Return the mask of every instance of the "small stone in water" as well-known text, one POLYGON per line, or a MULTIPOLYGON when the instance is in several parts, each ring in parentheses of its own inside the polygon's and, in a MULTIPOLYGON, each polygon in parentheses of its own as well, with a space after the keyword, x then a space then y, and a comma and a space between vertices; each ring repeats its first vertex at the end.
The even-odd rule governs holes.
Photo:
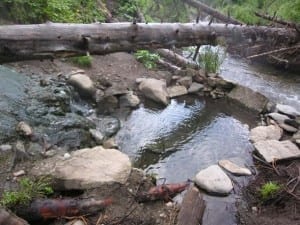
POLYGON ((2 144, 4 145, 0 145, 0 151, 8 151, 12 150, 12 146, 8 144, 2 144))

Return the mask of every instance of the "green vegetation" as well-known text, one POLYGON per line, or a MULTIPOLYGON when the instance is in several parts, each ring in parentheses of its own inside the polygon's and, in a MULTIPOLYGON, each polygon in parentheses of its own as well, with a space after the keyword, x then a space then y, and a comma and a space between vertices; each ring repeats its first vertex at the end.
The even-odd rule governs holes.
POLYGON ((35 198, 42 197, 49 195, 53 193, 53 190, 50 185, 50 180, 48 177, 44 177, 34 181, 33 181, 28 178, 22 178, 19 182, 19 188, 15 191, 5 191, 0 202, 1 205, 5 207, 10 208, 20 204, 27 204, 32 200, 35 198))
POLYGON ((92 65, 92 58, 93 60, 92 56, 88 55, 84 56, 72 57, 71 60, 73 63, 81 67, 86 68, 91 67, 92 65))
POLYGON ((266 14, 272 15, 276 14, 279 18, 296 22, 300 23, 300 0, 214 0, 212 1, 204 1, 208 4, 211 5, 216 8, 217 8, 227 14, 229 12, 232 17, 242 21, 248 24, 266 24, 270 22, 262 19, 255 16, 253 13, 257 11, 266 14))
POLYGON ((157 67, 156 63, 160 58, 158 54, 151 53, 147 50, 140 50, 135 53, 135 55, 136 59, 142 63, 143 63, 145 67, 149 69, 153 69, 157 67))
POLYGON ((272 181, 265 183, 261 188, 260 190, 260 194, 263 201, 266 201, 272 198, 277 194, 278 194, 281 189, 281 186, 274 182, 270 182, 272 181))
POLYGON ((201 48, 199 59, 198 57, 198 62, 203 69, 204 69, 206 73, 216 73, 219 71, 220 67, 223 62, 225 57, 225 53, 222 51, 220 47, 206 46, 202 49, 201 48))
POLYGON ((87 0, 83 1, 79 0, 3 0, 0 4, 0 12, 5 12, 7 17, 15 22, 20 23, 40 23, 48 21, 57 22, 65 22, 84 23, 88 23, 98 21, 104 21, 106 12, 101 1, 91 0, 87 0))

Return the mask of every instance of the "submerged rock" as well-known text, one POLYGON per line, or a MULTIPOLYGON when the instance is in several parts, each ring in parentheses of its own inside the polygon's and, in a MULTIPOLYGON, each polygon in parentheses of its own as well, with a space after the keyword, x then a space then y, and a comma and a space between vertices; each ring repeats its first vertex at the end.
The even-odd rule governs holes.
POLYGON ((164 105, 168 105, 169 101, 169 96, 167 91, 166 82, 164 81, 150 78, 148 79, 143 79, 139 85, 139 89, 146 97, 155 101, 159 103, 163 103, 164 105))
POLYGON ((216 194, 225 195, 229 194, 233 188, 233 187, 232 183, 230 179, 222 169, 217 165, 213 165, 201 171, 196 175, 195 179, 195 183, 201 188, 207 191, 207 192, 216 194))
POLYGON ((266 140, 264 141, 260 141, 256 143, 254 143, 254 146, 258 152, 266 161, 270 163, 274 161, 275 160, 280 160, 294 158, 299 158, 300 156, 300 151, 298 147, 290 141, 288 140, 284 141, 270 140, 266 140))
POLYGON ((248 176, 252 174, 250 170, 246 168, 242 167, 239 166, 228 160, 220 160, 218 163, 221 167, 233 174, 239 176, 246 175, 248 176))
POLYGON ((266 140, 278 140, 281 138, 283 131, 279 126, 275 125, 272 125, 268 126, 259 126, 255 128, 251 129, 250 134, 250 140, 255 143, 256 142, 266 140))
POLYGON ((100 146, 98 147, 82 149, 71 153, 71 157, 64 160, 62 157, 56 156, 36 163, 30 173, 35 176, 42 176, 49 175, 53 178, 57 185, 57 188, 69 190, 76 189, 81 189, 98 188, 104 185, 116 183, 125 184, 131 172, 131 164, 128 156, 115 149, 105 149, 100 146))

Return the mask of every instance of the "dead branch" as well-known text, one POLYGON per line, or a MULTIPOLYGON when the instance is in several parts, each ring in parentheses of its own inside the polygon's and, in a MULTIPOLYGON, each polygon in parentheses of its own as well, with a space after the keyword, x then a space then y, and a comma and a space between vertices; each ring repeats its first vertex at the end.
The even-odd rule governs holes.
POLYGON ((270 55, 276 53, 283 52, 291 50, 300 48, 300 45, 298 44, 296 45, 291 47, 287 47, 274 50, 265 52, 263 53, 258 54, 246 57, 248 58, 246 59, 251 59, 263 56, 270 55))

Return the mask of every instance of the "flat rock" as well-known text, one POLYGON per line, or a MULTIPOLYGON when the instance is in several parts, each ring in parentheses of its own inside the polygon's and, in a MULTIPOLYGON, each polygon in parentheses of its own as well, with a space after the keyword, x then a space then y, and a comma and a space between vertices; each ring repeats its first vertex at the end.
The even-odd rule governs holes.
POLYGON ((278 104, 276 106, 276 110, 281 113, 291 116, 296 117, 296 116, 300 116, 300 112, 298 111, 294 108, 288 105, 278 104))
POLYGON ((42 176, 49 175, 53 177, 58 189, 68 190, 73 189, 84 189, 97 188, 108 184, 119 183, 123 184, 126 182, 131 171, 131 164, 128 156, 118 150, 112 149, 105 149, 99 145, 98 147, 82 149, 71 153, 71 157, 64 159, 60 156, 56 156, 36 163, 30 173, 35 176, 42 176))
POLYGON ((169 101, 169 98, 166 86, 166 82, 164 81, 151 78, 147 79, 143 79, 140 83, 139 86, 139 90, 148 98, 160 103, 163 103, 164 105, 168 105, 169 101))
POLYGON ((172 86, 167 88, 167 92, 168 92, 170 98, 172 98, 180 96, 185 95, 188 93, 187 88, 185 86, 177 85, 176 86, 172 86))
POLYGON ((232 183, 230 179, 222 169, 217 165, 213 165, 201 171, 196 175, 195 180, 196 184, 201 188, 207 191, 208 192, 217 194, 222 195, 226 195, 230 193, 233 188, 233 187, 232 183))
POLYGON ((218 162, 219 166, 220 166, 231 173, 235 175, 240 176, 246 175, 248 176, 252 174, 250 170, 246 168, 238 166, 239 165, 235 164, 232 162, 228 160, 221 160, 218 162))
POLYGON ((232 89, 232 91, 228 94, 228 98, 233 101, 238 102, 243 105, 247 108, 254 111, 259 113, 264 111, 266 106, 268 102, 268 98, 263 95, 248 88, 243 86, 237 85, 236 87, 232 89))
POLYGON ((266 140, 278 140, 281 138, 283 131, 279 126, 274 125, 271 125, 267 126, 259 126, 255 128, 251 129, 250 134, 250 140, 255 143, 256 142, 266 140))
POLYGON ((204 85, 196 82, 193 82, 189 88, 188 91, 188 93, 196 93, 200 91, 204 88, 204 85))
POLYGON ((93 81, 87 75, 83 74, 75 74, 69 77, 68 83, 72 85, 78 91, 80 95, 84 97, 88 97, 93 96, 96 91, 93 81))
POLYGON ((300 156, 300 151, 297 146, 290 141, 288 140, 284 141, 270 140, 266 140, 264 141, 260 141, 256 143, 254 143, 254 146, 259 153, 261 155, 262 155, 265 160, 270 163, 274 161, 275 160, 280 160, 294 158, 299 158, 300 156))

